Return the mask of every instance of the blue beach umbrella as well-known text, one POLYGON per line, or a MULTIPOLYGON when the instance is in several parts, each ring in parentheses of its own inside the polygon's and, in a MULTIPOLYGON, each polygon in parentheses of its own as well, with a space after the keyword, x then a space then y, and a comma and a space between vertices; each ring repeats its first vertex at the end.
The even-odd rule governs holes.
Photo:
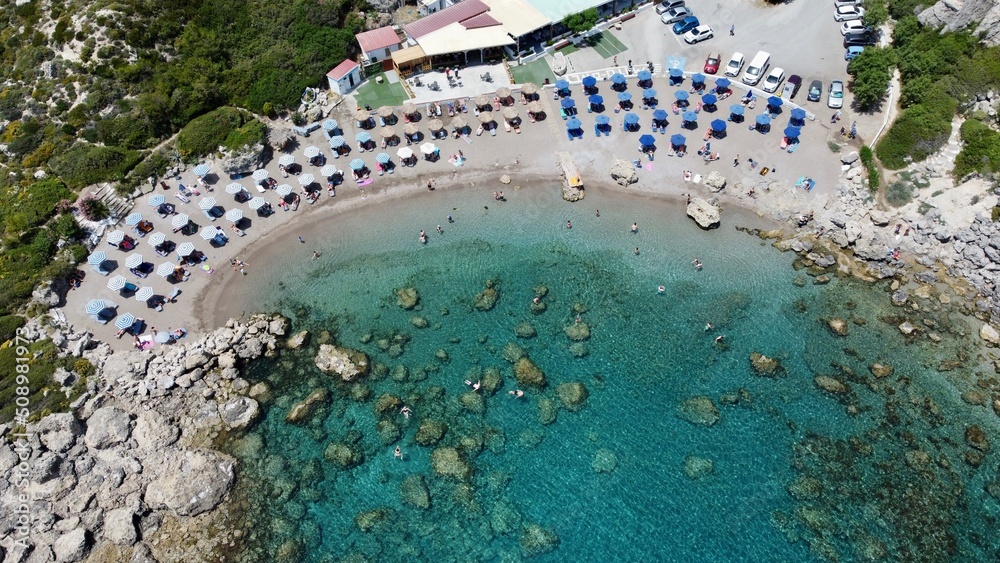
POLYGON ((93 265, 100 265, 106 261, 106 256, 105 252, 101 251, 97 251, 88 256, 88 264, 93 265))
POLYGON ((627 124, 635 124, 639 123, 639 116, 634 113, 627 113, 624 117, 624 122, 627 124))
POLYGON ((126 278, 120 275, 110 278, 108 282, 107 287, 113 291, 118 291, 124 288, 127 282, 126 278))
POLYGON ((778 108, 782 106, 782 102, 781 98, 774 96, 770 96, 767 101, 767 105, 770 107, 778 108))
POLYGON ((592 76, 587 76, 582 79, 582 85, 587 88, 591 88, 595 87, 597 83, 597 79, 592 76))
POLYGON ((649 70, 643 69, 638 72, 637 75, 638 80, 644 81, 651 80, 652 76, 649 70))
POLYGON ((564 90, 568 89, 570 85, 568 81, 564 79, 558 79, 555 84, 555 88, 559 90, 564 90))
POLYGON ((731 106, 730 111, 731 109, 731 114, 736 115, 743 115, 745 107, 739 104, 735 104, 731 106))
POLYGON ((204 176, 208 174, 210 170, 210 166, 207 164, 200 164, 193 169, 193 173, 197 176, 204 176))
POLYGON ((790 115, 791 119, 800 120, 805 119, 806 115, 806 111, 800 108, 795 108, 791 110, 790 115))
POLYGON ((727 125, 726 122, 720 119, 716 119, 711 122, 711 127, 713 131, 718 131, 720 132, 726 130, 727 125))
POLYGON ((658 92, 654 89, 650 88, 644 90, 642 96, 643 94, 643 98, 647 99, 651 99, 656 97, 658 92))
POLYGON ((640 145, 645 146, 653 146, 655 143, 655 137, 649 134, 645 134, 639 137, 639 141, 640 145))
POLYGON ((658 120, 666 120, 668 117, 667 111, 662 109, 658 109, 653 112, 652 118, 658 120))
POLYGON ((618 100, 622 102, 629 101, 630 101, 632 97, 631 93, 627 92, 620 92, 617 96, 618 100))
POLYGON ((616 73, 611 76, 612 83, 616 84, 622 84, 626 83, 626 77, 620 73, 616 73))
POLYGON ((593 105, 602 105, 604 102, 603 97, 600 95, 593 95, 589 97, 589 103, 593 105))
POLYGON ((761 114, 756 116, 756 123, 759 125, 770 125, 770 116, 766 114, 761 114))
POLYGON ((671 68, 669 71, 669 76, 673 78, 679 78, 683 76, 683 70, 679 68, 671 68))
POLYGON ((391 161, 390 155, 384 152, 380 152, 382 153, 377 154, 375 158, 376 162, 382 164, 386 164, 391 161))
POLYGON ((692 111, 687 111, 682 114, 683 121, 688 122, 693 122, 697 121, 697 114, 692 111))
POLYGON ((790 126, 785 128, 783 132, 784 136, 790 139, 797 139, 800 134, 800 128, 790 126))
POLYGON ((729 79, 725 78, 718 78, 715 83, 718 88, 727 88, 730 86, 731 82, 729 79))
POLYGON ((148 205, 151 207, 157 207, 165 203, 165 196, 158 194, 151 196, 148 200, 148 205))
POLYGON ((691 77, 692 83, 697 84, 701 84, 705 82, 706 78, 704 74, 700 73, 696 73, 691 77))
POLYGON ((342 147, 346 143, 345 139, 341 136, 332 136, 329 142, 332 148, 337 148, 342 147))
POLYGON ((595 123, 599 125, 608 125, 610 122, 610 118, 606 115, 598 115, 595 119, 595 123))
POLYGON ((566 122, 567 130, 576 130, 582 128, 582 124, 580 120, 576 118, 571 118, 566 122))
POLYGON ((679 90, 675 92, 675 98, 679 101, 683 101, 688 100, 689 96, 688 92, 681 90, 679 90))
POLYGON ((561 102, 561 106, 565 109, 567 109, 575 107, 575 101, 571 98, 564 98, 561 102))
POLYGON ((133 326, 136 320, 133 314, 129 313, 125 313, 117 318, 115 322, 115 326, 119 329, 125 329, 129 328, 133 326))
POLYGON ((324 130, 331 132, 337 129, 338 125, 339 125, 337 121, 333 119, 328 119, 323 122, 322 126, 324 130))
POLYGON ((370 134, 367 132, 361 132, 357 134, 356 135, 356 141, 363 143, 369 142, 371 139, 370 134))
POLYGON ((87 314, 92 315, 97 315, 102 311, 107 308, 106 303, 103 299, 93 299, 87 303, 86 308, 87 314))
POLYGON ((686 139, 683 135, 677 134, 673 134, 670 139, 670 143, 674 146, 684 146, 686 143, 686 139))
POLYGON ((365 168, 365 162, 361 159, 353 159, 349 165, 351 169, 356 171, 365 168))
POLYGON ((142 215, 137 212, 136 213, 132 213, 127 216, 125 221, 126 225, 131 226, 135 226, 142 221, 142 215))
POLYGON ((717 100, 716 95, 712 94, 707 94, 702 96, 702 100, 703 104, 708 105, 712 105, 716 104, 717 100))

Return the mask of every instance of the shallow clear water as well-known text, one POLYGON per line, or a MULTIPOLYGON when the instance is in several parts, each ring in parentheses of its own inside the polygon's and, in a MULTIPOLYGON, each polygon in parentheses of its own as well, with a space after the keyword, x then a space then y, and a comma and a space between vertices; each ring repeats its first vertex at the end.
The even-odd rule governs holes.
MULTIPOLYGON (((251 310, 280 310, 314 335, 310 348, 251 365, 246 378, 270 382, 276 397, 264 421, 230 446, 244 461, 239 487, 248 495, 254 528, 245 558, 279 555, 284 560, 326 561, 361 555, 371 560, 515 560, 536 550, 523 539, 525 527, 535 523, 559 538, 540 561, 799 561, 819 559, 939 559, 939 555, 981 560, 997 555, 998 541, 981 531, 997 517, 996 501, 983 493, 983 477, 964 462, 963 432, 970 421, 990 425, 984 410, 972 412, 935 366, 967 348, 969 324, 944 310, 922 314, 937 321, 943 344, 905 343, 895 326, 905 312, 890 306, 881 290, 843 279, 821 286, 791 267, 792 258, 733 228, 733 213, 725 212, 725 227, 708 233, 695 228, 678 204, 594 193, 583 203, 562 203, 555 187, 507 190, 509 203, 496 203, 486 190, 447 192, 332 219, 338 225, 255 272, 256 285, 241 297, 251 310), (363 351, 390 370, 405 365, 407 374, 375 375, 363 383, 372 393, 363 400, 313 367, 312 358, 325 329, 338 344, 363 351), (434 475, 429 448, 413 442, 422 419, 442 420, 449 428, 439 446, 458 446, 474 472, 467 482, 434 475), (544 372, 549 385, 518 400, 506 393, 518 386, 502 350, 515 341, 544 372), (389 445, 380 438, 374 400, 385 392, 398 396, 415 411, 410 419, 392 416, 402 439, 389 445), (464 380, 498 367, 505 383, 480 413, 463 406, 464 380), (580 381, 590 391, 583 410, 560 409, 554 423, 542 423, 540 403, 561 404, 555 386, 580 381), (680 403, 697 394, 712 398, 721 420, 709 428, 678 417, 680 403), (289 408, 319 386, 331 390, 331 400, 303 425, 285 423, 289 408), (342 471, 323 457, 328 444, 354 442, 365 454, 364 464, 342 471), (401 484, 411 474, 425 477, 432 505, 425 510, 402 503, 401 484), (780 358, 785 372, 778 378, 756 376, 748 357, 755 351, 780 358), (488 280, 495 280, 501 297, 492 311, 477 311, 471 304, 488 280), (564 328, 576 323, 575 307, 592 336, 573 355, 564 328), (851 391, 835 396, 814 386, 813 375, 837 376, 851 391), (688 455, 712 460, 714 471, 695 480, 684 472, 688 455), (418 289, 421 304, 413 312, 397 307, 395 291, 405 286, 418 289), (848 337, 833 336, 824 320, 835 316, 850 319, 848 337), (377 340, 407 334, 401 355, 381 350, 377 340), (593 466, 598 449, 614 454, 614 470, 598 473, 593 466), (533 287, 547 286, 545 313, 531 314, 533 287), (894 375, 877 381, 867 368, 874 360, 893 364, 894 375), (932 462, 907 464, 906 451, 928 451, 932 462), (519 339, 514 328, 527 321, 538 335, 519 339), (789 484, 806 478, 809 492, 789 495, 789 484), (917 500, 934 521, 908 515, 917 500), (427 246, 416 241, 421 228, 431 237, 427 246), (410 324, 417 315, 428 320, 427 329, 410 324), (324 252, 319 260, 308 260, 314 246, 324 252), (394 446, 401 446, 406 459, 394 460, 394 446)), ((987 454, 981 468, 995 474, 995 455, 987 454)), ((965 377, 977 369, 966 361, 965 377)))

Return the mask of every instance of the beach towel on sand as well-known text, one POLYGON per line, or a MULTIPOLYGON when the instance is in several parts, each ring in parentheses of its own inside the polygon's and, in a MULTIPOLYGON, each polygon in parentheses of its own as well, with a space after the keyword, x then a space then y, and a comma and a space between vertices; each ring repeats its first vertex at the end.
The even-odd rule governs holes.
POLYGON ((375 181, 371 178, 368 178, 358 181, 359 188, 361 186, 366 186, 371 184, 375 181))

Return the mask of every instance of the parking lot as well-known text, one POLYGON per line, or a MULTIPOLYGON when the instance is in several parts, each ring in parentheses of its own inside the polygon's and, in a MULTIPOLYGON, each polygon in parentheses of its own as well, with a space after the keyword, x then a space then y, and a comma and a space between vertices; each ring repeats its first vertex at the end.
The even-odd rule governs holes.
MULTIPOLYGON (((714 38, 689 46, 666 25, 661 22, 652 5, 644 8, 634 19, 624 22, 621 30, 612 32, 626 46, 626 50, 618 55, 618 64, 624 66, 630 58, 636 67, 644 66, 647 60, 661 66, 670 57, 681 59, 687 72, 700 71, 708 54, 714 51, 721 53, 723 67, 733 52, 741 52, 748 62, 759 49, 771 53, 770 66, 784 68, 786 78, 794 73, 802 77, 802 87, 793 100, 825 122, 834 111, 826 108, 827 92, 831 80, 839 79, 848 83, 840 25, 833 17, 834 5, 828 0, 817 0, 772 6, 745 0, 720 0, 713 2, 689 0, 688 5, 700 22, 711 26, 715 33, 714 38), (813 79, 822 80, 824 92, 821 102, 806 102, 806 90, 813 79), (735 36, 729 36, 730 25, 735 25, 735 36)), ((603 54, 589 49, 582 49, 570 55, 575 69, 598 69, 610 66, 603 54)), ((844 105, 844 113, 849 111, 851 96, 848 90, 844 105)))

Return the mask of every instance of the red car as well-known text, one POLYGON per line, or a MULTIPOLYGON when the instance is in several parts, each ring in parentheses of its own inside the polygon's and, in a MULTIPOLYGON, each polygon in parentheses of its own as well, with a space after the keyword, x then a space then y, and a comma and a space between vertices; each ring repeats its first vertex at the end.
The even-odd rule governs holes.
POLYGON ((719 53, 713 52, 707 57, 704 67, 704 72, 707 74, 716 74, 719 67, 721 57, 719 53))

